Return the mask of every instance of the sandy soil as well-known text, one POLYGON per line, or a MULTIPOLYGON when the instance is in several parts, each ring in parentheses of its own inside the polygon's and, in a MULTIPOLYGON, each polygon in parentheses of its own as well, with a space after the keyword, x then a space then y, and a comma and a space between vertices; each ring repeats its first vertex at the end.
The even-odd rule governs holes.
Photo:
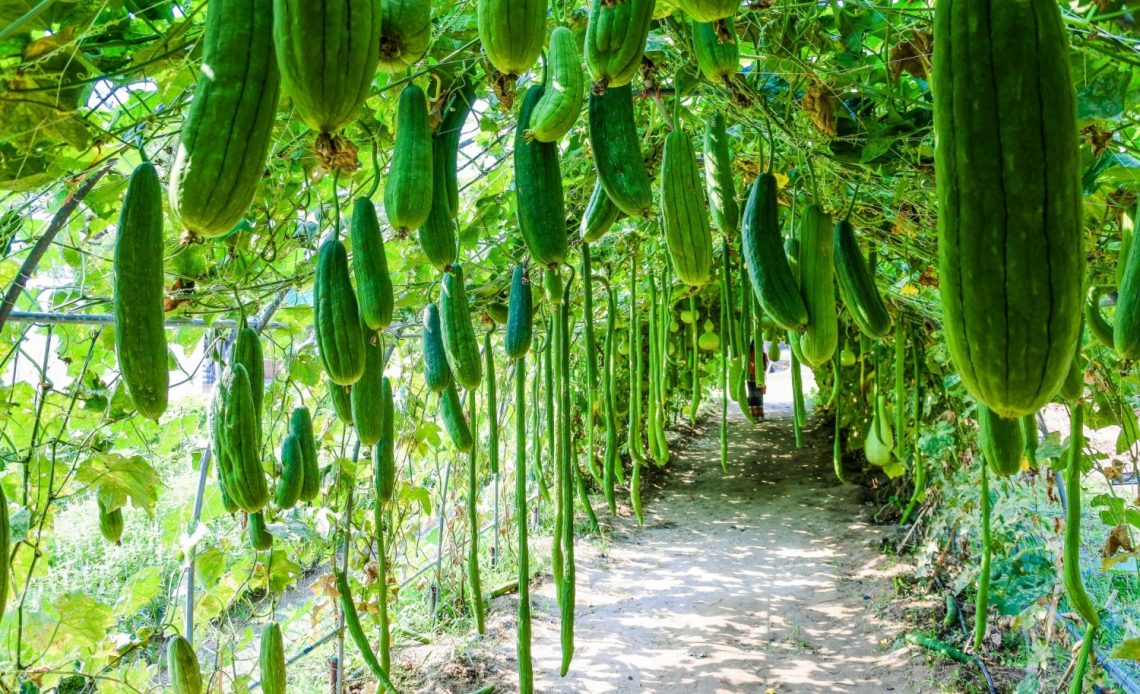
MULTIPOLYGON (((674 458, 647 505, 644 529, 625 516, 611 521, 609 542, 581 542, 578 556, 576 652, 569 675, 559 678, 559 623, 552 582, 545 576, 534 588, 533 650, 537 691, 586 693, 645 692, 700 694, 752 692, 937 692, 937 674, 912 649, 892 647, 906 627, 887 616, 886 606, 893 598, 891 576, 911 570, 877 551, 884 532, 867 523, 857 487, 838 485, 831 471, 830 427, 810 427, 803 450, 794 449, 785 371, 770 382, 768 421, 754 427, 737 409, 730 418, 730 474, 720 472, 717 424, 674 447, 674 458)), ((515 691, 514 596, 494 602, 487 636, 456 646, 451 660, 419 692, 465 692, 482 685, 497 684, 496 692, 515 691)))

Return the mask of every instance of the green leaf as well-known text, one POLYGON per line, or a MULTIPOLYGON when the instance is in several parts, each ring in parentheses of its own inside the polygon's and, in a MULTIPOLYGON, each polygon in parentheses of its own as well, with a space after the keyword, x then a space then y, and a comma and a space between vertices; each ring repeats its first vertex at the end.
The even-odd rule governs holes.
POLYGON ((158 566, 151 566, 142 569, 131 576, 126 582, 119 600, 115 607, 115 616, 122 618, 131 617, 159 597, 162 591, 162 581, 163 577, 162 568, 158 566))
POLYGON ((82 650, 93 649, 101 643, 114 624, 114 618, 112 608, 81 592, 76 591, 60 595, 49 608, 49 612, 54 616, 58 623, 57 642, 82 650))
POLYGON ((80 482, 98 489, 99 498, 110 508, 123 507, 129 497, 133 506, 145 509, 152 517, 161 482, 155 470, 140 456, 125 456, 114 453, 97 452, 81 463, 75 477, 80 482))
POLYGON ((422 510, 425 515, 430 515, 432 506, 430 494, 426 488, 418 486, 414 486, 402 484, 398 496, 399 499, 407 503, 414 503, 418 502, 422 510))
POLYGON ((1134 660, 1140 660, 1140 638, 1133 638, 1125 640, 1114 648, 1110 656, 1115 659, 1134 660))
POLYGON ((1116 453, 1119 454, 1131 449, 1140 439, 1140 427, 1136 414, 1129 409, 1127 407, 1121 422, 1121 429, 1116 441, 1116 453))

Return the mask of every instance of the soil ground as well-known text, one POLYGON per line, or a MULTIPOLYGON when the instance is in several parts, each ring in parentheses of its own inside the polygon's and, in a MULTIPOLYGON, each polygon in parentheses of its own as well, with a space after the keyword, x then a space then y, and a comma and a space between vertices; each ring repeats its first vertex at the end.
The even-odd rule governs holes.
MULTIPOLYGON (((734 407, 729 420, 729 473, 720 471, 717 420, 672 446, 673 458, 646 501, 645 527, 639 528, 628 514, 608 521, 608 540, 579 542, 574 660, 567 677, 559 677, 559 620, 552 581, 545 575, 533 586, 533 651, 537 692, 578 694, 640 692, 700 694, 790 692, 925 692, 945 690, 938 673, 912 648, 898 645, 907 627, 891 615, 900 615, 891 579, 911 569, 878 551, 886 531, 869 523, 859 487, 838 484, 831 469, 831 427, 810 422, 802 449, 795 449, 786 371, 770 378, 767 421, 754 426, 734 407)), ((418 692, 467 692, 492 683, 498 692, 515 692, 515 596, 507 596, 492 603, 487 636, 446 647, 436 643, 435 655, 450 658, 442 662, 426 653, 419 653, 421 672, 431 673, 418 692)))

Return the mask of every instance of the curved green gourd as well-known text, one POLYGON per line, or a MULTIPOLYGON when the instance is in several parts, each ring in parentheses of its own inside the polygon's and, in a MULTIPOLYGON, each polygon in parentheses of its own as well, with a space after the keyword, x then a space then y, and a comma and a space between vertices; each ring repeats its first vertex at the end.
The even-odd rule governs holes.
POLYGON ((1104 290, 1098 287, 1094 287, 1090 290, 1084 306, 1084 319, 1089 331, 1098 342, 1111 349, 1115 348, 1114 335, 1114 328, 1104 317, 1100 307, 1100 300, 1104 290))
POLYGON ((399 74, 419 61, 426 54, 431 42, 432 21, 431 12, 431 0, 380 0, 381 16, 381 31, 379 45, 379 59, 378 70, 392 74, 399 74))
POLYGON ((842 298, 853 320, 863 334, 872 339, 884 338, 890 332, 891 320, 887 308, 877 288, 873 277, 855 238, 853 227, 848 219, 842 219, 834 225, 832 236, 836 279, 842 298))
POLYGON ((1140 291, 1140 244, 1134 237, 1128 245, 1127 257, 1120 283, 1113 327, 1113 345, 1118 355, 1124 360, 1136 360, 1140 355, 1140 291))
POLYGON ((599 180, 611 202, 628 215, 641 217, 648 214, 652 205, 652 186, 640 152, 640 140, 634 120, 632 90, 628 84, 620 87, 611 87, 602 94, 591 92, 588 115, 589 139, 599 180))
POLYGON ((995 4, 985 0, 943 0, 936 5, 934 41, 938 46, 933 63, 935 155, 939 202, 939 282, 948 352, 969 393, 1004 418, 1015 418, 1037 410, 1052 398, 1067 375, 1080 327, 1085 254, 1082 239, 1082 202, 1076 107, 1065 28, 1058 5, 1051 0, 1030 0, 995 4))
POLYGON ((379 59, 382 14, 379 0, 273 0, 273 38, 283 89, 290 97, 298 115, 309 127, 323 133, 335 133, 353 121, 369 95, 379 59))
POLYGON ((120 371, 137 411, 145 417, 157 420, 167 408, 169 377, 164 305, 162 190, 155 167, 149 163, 142 163, 132 173, 124 198, 115 241, 114 258, 113 306, 115 319, 115 347, 120 371))
POLYGON ((760 175, 753 184, 744 212, 742 228, 742 252, 755 295, 773 321, 786 330, 797 331, 808 322, 807 309, 785 253, 778 220, 775 177, 768 171, 760 175))
POLYGON ((808 322, 800 342, 801 353, 805 364, 813 369, 822 367, 829 362, 838 345, 838 320, 834 278, 834 260, 830 216, 818 205, 813 204, 806 207, 802 215, 799 228, 801 248, 800 260, 802 293, 808 314, 808 322))
POLYGON ((258 332, 244 324, 238 331, 233 347, 232 358, 233 363, 240 363, 245 369, 248 375, 258 424, 260 426, 264 393, 264 357, 258 332))
POLYGON ((212 69, 201 72, 187 118, 183 124, 179 144, 169 182, 169 195, 172 211, 186 229, 198 237, 213 238, 227 234, 245 216, 263 177, 279 97, 280 80, 273 44, 273 0, 210 0, 202 42, 202 63, 212 69))
POLYGON ((482 368, 477 339, 475 335, 461 269, 460 265, 454 264, 445 272, 442 280, 439 304, 441 335, 445 356, 455 382, 467 390, 473 390, 479 387, 482 376, 482 368))
MULTIPOLYGON (((444 429, 454 446, 461 452, 470 451, 474 445, 474 438, 469 424, 464 413, 457 388, 453 382, 440 395, 439 412, 444 424, 444 429)), ((468 397, 472 397, 469 393, 468 397)))
POLYGON ((689 287, 701 287, 709 280, 712 264, 712 237, 694 149, 690 137, 681 129, 670 131, 665 140, 660 183, 661 207, 666 245, 677 277, 689 287))
POLYGON ((198 660, 191 644, 187 639, 181 636, 174 636, 167 644, 167 671, 171 688, 175 694, 201 694, 203 684, 198 660))
POLYGON ((387 377, 382 377, 380 398, 376 406, 381 412, 381 435, 377 443, 373 446, 374 484, 378 498, 383 502, 390 501, 393 497, 396 480, 394 405, 394 399, 391 383, 387 377))
POLYGON ((585 98, 585 79, 574 33, 567 27, 559 26, 552 32, 546 56, 546 75, 544 80, 545 88, 530 116, 526 135, 541 142, 555 143, 567 133, 577 120, 585 98))
POLYGON ((703 138, 703 158, 708 199, 714 225, 728 238, 735 239, 740 229, 740 210, 733 179, 732 162, 724 116, 721 112, 715 111, 707 118, 703 138))
POLYGON ((640 68, 655 7, 655 0, 592 0, 587 27, 585 46, 585 58, 588 69, 594 82, 594 93, 603 92, 608 88, 627 86, 640 68))
POLYGON ((520 264, 515 266, 513 271, 504 344, 504 348, 508 356, 515 360, 522 359, 530 349, 533 338, 533 293, 526 266, 520 264))
POLYGON ((273 543, 273 536, 267 531, 263 512, 259 511, 248 515, 248 535, 250 544, 253 549, 257 551, 262 551, 270 549, 273 543))
POLYGON ((118 507, 109 510, 101 498, 97 498, 98 516, 98 522, 101 535, 109 542, 116 544, 120 542, 124 528, 124 523, 122 509, 118 507))
POLYGON ((995 474, 1001 476, 1009 476, 1019 472, 1024 442, 1021 429, 1020 419, 1003 418, 988 407, 981 405, 978 413, 979 425, 979 444, 990 470, 995 474))
POLYGON ((356 297, 350 281, 346 249, 339 240, 331 237, 321 244, 319 251, 314 286, 314 311, 316 342, 325 370, 334 383, 344 386, 352 385, 362 376, 364 368, 364 337, 356 297))
POLYGON ((350 236, 352 244, 352 268, 356 283, 356 293, 360 317, 365 326, 374 331, 384 330, 391 322, 394 308, 394 292, 389 271, 384 241, 374 206, 370 199, 362 197, 355 200, 350 229, 350 236))
POLYGON ((426 94, 419 86, 409 83, 401 92, 398 98, 396 129, 388 178, 385 185, 384 198, 385 210, 391 225, 400 236, 419 228, 428 218, 432 207, 435 173, 433 167, 433 151, 426 94))
POLYGON ((233 363, 224 373, 215 395, 218 405, 215 410, 219 422, 221 439, 215 442, 215 450, 220 473, 228 495, 240 508, 248 513, 257 513, 267 504, 269 495, 260 456, 260 427, 255 415, 252 392, 247 371, 241 363, 233 363))
POLYGON ((303 457, 302 487, 299 496, 299 501, 310 501, 318 496, 320 489, 320 472, 312 421, 310 412, 307 407, 298 407, 293 410, 290 419, 290 432, 297 437, 298 444, 303 457))
POLYGON ((351 403, 350 388, 346 386, 341 386, 330 380, 328 382, 329 391, 334 410, 338 418, 345 424, 349 426, 353 426, 353 420, 351 403))
POLYGON ((508 76, 516 76, 527 72, 534 65, 542 51, 545 40, 545 28, 548 0, 477 0, 477 26, 479 38, 489 61, 496 71, 508 76))
POLYGON ((350 405, 352 412, 352 419, 358 439, 363 446, 372 446, 379 441, 383 432, 384 418, 382 386, 384 367, 384 347, 377 335, 373 335, 365 340, 365 367, 362 377, 352 386, 350 394, 350 405))
POLYGON ((1067 465, 1064 473, 1065 489, 1065 532, 1063 548, 1063 582, 1069 603, 1091 627, 1099 627, 1100 623, 1097 609, 1085 589, 1080 569, 1081 541, 1081 477, 1084 441, 1083 428, 1083 413, 1084 405, 1078 402, 1072 406, 1070 416, 1070 437, 1067 455, 1067 465))
POLYGON ((439 124, 432 138, 432 191, 430 213, 417 232, 421 247, 429 261, 438 271, 446 270, 457 258, 456 216, 458 211, 458 152, 462 131, 474 99, 475 83, 466 73, 449 96, 439 124))
POLYGON ((441 320, 438 308, 435 303, 430 303, 425 307, 422 317, 422 349, 425 383, 432 392, 444 392, 453 382, 453 376, 447 360, 442 334, 441 320))
POLYGON ((260 683, 262 691, 266 694, 286 694, 286 670, 283 637, 280 625, 275 621, 267 624, 263 629, 261 635, 259 659, 260 683))
POLYGON ((548 267, 554 267, 562 263, 568 251, 561 170, 557 144, 526 138, 531 119, 545 91, 543 87, 534 84, 526 93, 520 111, 516 130, 514 155, 516 204, 520 233, 535 263, 548 267))
POLYGON ((698 66, 706 80, 716 83, 729 83, 740 69, 740 59, 739 46, 736 35, 734 21, 722 19, 708 22, 693 22, 693 44, 698 66))
POLYGON ((595 183, 591 196, 583 213, 580 225, 580 235, 583 242, 591 243, 597 241, 610 230, 613 226, 624 214, 609 198, 599 178, 595 183))
POLYGON ((287 510, 296 505, 301 495, 305 479, 305 462, 300 440, 297 434, 289 433, 283 440, 281 450, 281 458, 282 472, 275 491, 275 505, 282 510, 287 510))

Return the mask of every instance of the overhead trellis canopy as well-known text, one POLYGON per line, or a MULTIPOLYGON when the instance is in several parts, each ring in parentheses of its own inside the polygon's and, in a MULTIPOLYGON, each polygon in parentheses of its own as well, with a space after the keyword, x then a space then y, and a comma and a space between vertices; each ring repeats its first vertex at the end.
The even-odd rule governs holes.
MULTIPOLYGON (((696 133, 703 113, 717 108, 728 113, 737 170, 745 183, 769 163, 783 178, 782 198, 789 205, 794 193, 814 192, 833 211, 845 210, 858 189, 854 215, 859 233, 889 261, 890 292, 917 315, 938 318, 933 263, 936 254, 931 103, 929 84, 932 10, 926 3, 825 3, 773 2, 746 9, 737 17, 742 69, 725 84, 702 80, 693 52, 691 21, 660 2, 647 44, 638 120, 651 173, 679 93, 681 125, 696 133)), ((172 157, 195 82, 206 2, 113 6, 86 2, 61 4, 15 2, 0 10, 0 69, 6 88, 0 95, 0 185, 4 210, 31 219, 39 218, 66 193, 62 183, 117 156, 123 171, 139 147, 161 164, 172 157)), ((226 242, 248 253, 222 260, 222 248, 171 250, 173 271, 196 276, 190 313, 233 311, 233 288, 249 294, 246 300, 258 304, 283 286, 308 283, 310 270, 302 255, 338 214, 332 191, 344 200, 383 185, 392 141, 395 95, 408 79, 424 80, 430 97, 445 92, 458 73, 481 60, 471 5, 437 6, 431 52, 405 76, 379 76, 365 109, 346 133, 359 149, 360 168, 350 175, 325 172, 314 157, 311 132, 284 107, 278 116, 266 176, 246 221, 251 230, 226 242)), ((1082 154, 1089 171, 1085 184, 1091 251, 1094 272, 1108 272, 1120 212, 1132 197, 1120 188, 1140 172, 1140 154, 1134 132, 1133 66, 1140 62, 1140 44, 1126 11, 1097 15, 1075 5, 1066 9, 1084 139, 1082 154)), ((505 288, 506 277, 494 270, 500 258, 512 255, 511 136, 514 118, 484 84, 476 110, 478 129, 467 132, 461 158, 465 205, 460 222, 462 241, 481 249, 476 260, 496 291, 505 288)), ((589 196, 592 177, 589 147, 582 126, 571 132, 562 161, 571 218, 579 216, 589 196)), ((126 181, 116 177, 86 203, 92 215, 85 233, 97 235, 114 209, 115 193, 126 181)), ((587 8, 564 4, 555 9, 574 31, 585 31, 587 8)), ((36 224, 5 228, 14 254, 35 237, 36 224)), ((425 289, 431 277, 410 273, 408 294, 425 289)), ((415 267, 415 248, 401 254, 415 267)), ((542 79, 537 71, 522 81, 542 79)))

